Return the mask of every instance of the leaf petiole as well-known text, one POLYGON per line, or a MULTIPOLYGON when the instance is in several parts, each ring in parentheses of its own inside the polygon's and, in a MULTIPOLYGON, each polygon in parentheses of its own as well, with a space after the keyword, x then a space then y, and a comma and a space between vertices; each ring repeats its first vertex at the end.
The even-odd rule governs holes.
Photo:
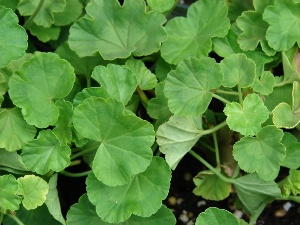
POLYGON ((16 222, 18 225, 26 225, 21 221, 20 220, 17 216, 10 214, 6 214, 6 215, 16 222))
POLYGON ((229 91, 221 90, 217 89, 216 92, 216 93, 229 95, 233 95, 237 96, 240 94, 237 92, 233 91, 229 91))
POLYGON ((137 92, 142 103, 144 107, 147 107, 149 99, 148 98, 142 89, 138 86, 136 89, 137 92))
POLYGON ((224 98, 214 93, 212 93, 212 96, 217 99, 226 104, 228 103, 232 103, 231 102, 224 98))
POLYGON ((46 0, 40 0, 40 1, 35 11, 34 12, 25 23, 23 26, 24 29, 28 29, 30 25, 31 25, 36 16, 39 12, 43 6, 43 5, 45 1, 46 0))
POLYGON ((210 134, 215 132, 224 127, 227 125, 226 121, 223 121, 223 122, 209 129, 201 131, 201 134, 204 135, 210 134))
POLYGON ((87 171, 78 173, 76 173, 68 172, 64 170, 60 172, 62 175, 70 177, 80 177, 87 176, 92 170, 87 171))

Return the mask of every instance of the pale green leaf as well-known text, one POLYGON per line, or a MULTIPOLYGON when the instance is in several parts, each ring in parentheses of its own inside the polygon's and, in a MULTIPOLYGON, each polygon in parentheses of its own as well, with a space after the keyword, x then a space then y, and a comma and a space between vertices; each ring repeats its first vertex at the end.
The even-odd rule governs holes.
POLYGON ((45 42, 47 42, 51 40, 57 40, 59 37, 61 30, 61 28, 59 27, 54 26, 48 27, 39 26, 34 23, 32 23, 29 28, 28 28, 31 34, 37 37, 40 41, 45 42))
POLYGON ((296 195, 300 194, 300 171, 298 170, 293 169, 289 171, 289 174, 285 180, 284 179, 283 186, 283 192, 284 196, 288 196, 291 195, 291 194, 296 196, 296 195))
POLYGON ((143 217, 148 217, 158 211, 162 204, 162 200, 166 198, 169 190, 171 177, 171 172, 168 166, 162 158, 154 157, 148 168, 143 172, 133 176, 128 183, 120 186, 111 187, 104 184, 96 178, 94 174, 90 173, 87 179, 87 192, 89 200, 96 206, 96 211, 103 221, 111 223, 116 223, 123 222, 129 218, 132 214, 143 217), (159 176, 157 176, 157 170, 159 170, 159 176))
POLYGON ((151 147, 154 141, 154 131, 152 125, 136 116, 125 111, 125 107, 119 102, 113 99, 106 100, 96 97, 90 97, 77 106, 74 111, 73 122, 76 129, 82 136, 93 140, 100 141, 101 143, 95 157, 92 167, 96 177, 105 184, 113 186, 128 183, 132 174, 137 174, 145 170, 150 163, 152 156, 152 152, 151 147))
POLYGON ((197 217, 195 225, 239 225, 239 223, 236 217, 232 214, 226 210, 213 207, 210 207, 203 212, 198 215, 200 216, 197 217))
POLYGON ((22 109, 22 113, 27 122, 40 128, 45 128, 53 124, 57 121, 59 114, 59 109, 54 105, 54 100, 67 96, 71 90, 75 81, 74 68, 65 60, 60 59, 58 55, 53 53, 37 53, 28 60, 28 61, 21 66, 20 70, 14 73, 9 82, 9 94, 14 104, 22 109))
POLYGON ((0 196, 0 209, 5 210, 17 210, 19 207, 20 202, 21 204, 21 198, 15 194, 17 194, 18 187, 18 183, 14 176, 10 174, 8 175, 6 175, 0 176, 0 185, 1 189, 0 196))
POLYGON ((26 144, 22 149, 21 157, 24 163, 30 170, 42 175, 46 174, 51 170, 58 172, 62 171, 65 168, 70 164, 70 157, 71 151, 69 147, 65 145, 61 145, 59 140, 57 138, 53 133, 53 132, 49 130, 45 130, 40 132, 37 138, 32 141, 26 144))
POLYGON ((17 152, 9 152, 4 149, 0 149, 0 168, 9 172, 11 172, 13 171, 14 173, 23 172, 28 172, 28 170, 22 160, 20 156, 17 152), (12 169, 14 170, 11 171, 11 168, 12 169))
POLYGON ((187 17, 176 17, 167 22, 166 28, 168 35, 168 39, 163 44, 161 50, 162 56, 169 64, 178 64, 180 61, 189 57, 194 57, 199 58, 207 55, 212 49, 212 45, 211 38, 216 37, 224 37, 227 33, 230 27, 230 23, 227 17, 227 7, 224 1, 214 0, 202 0, 194 3, 188 8, 187 17))
POLYGON ((137 86, 137 81, 136 77, 131 70, 119 65, 109 64, 105 67, 100 65, 95 67, 92 74, 92 78, 96 80, 107 93, 113 98, 126 105, 130 99, 135 90, 137 86))
POLYGON ((8 9, 0 5, 0 28, 1 32, 0 41, 0 68, 2 68, 9 64, 12 60, 16 60, 24 55, 27 48, 27 42, 28 38, 26 32, 22 27, 18 25, 18 18, 16 14, 10 9, 8 9))
POLYGON ((193 179, 194 182, 196 187, 194 188, 193 193, 198 196, 201 196, 206 199, 209 200, 219 201, 223 200, 228 197, 231 191, 231 184, 227 183, 220 179, 217 175, 213 174, 209 171, 210 172, 204 171, 200 171, 193 179))
POLYGON ((233 154, 234 158, 238 161, 240 168, 250 173, 256 172, 263 175, 265 174, 269 174, 278 170, 285 157, 285 149, 284 145, 280 143, 283 136, 283 131, 279 129, 274 126, 266 126, 259 131, 255 137, 244 137, 239 141, 234 144, 233 149, 233 154))
POLYGON ((265 10, 263 14, 263 19, 270 24, 269 28, 267 29, 266 36, 269 46, 273 48, 278 51, 283 51, 287 50, 293 46, 297 42, 298 45, 300 45, 300 29, 299 31, 300 22, 299 18, 300 4, 298 3, 294 3, 293 0, 275 0, 274 5, 268 6, 265 10))
POLYGON ((202 57, 201 59, 191 58, 186 59, 181 62, 176 68, 176 70, 170 72, 167 77, 165 83, 164 92, 168 100, 168 104, 170 111, 177 115, 197 116, 205 112, 212 98, 212 94, 210 90, 220 87, 223 79, 223 73, 220 66, 214 59, 207 57, 202 57))
POLYGON ((226 121, 229 127, 229 128, 242 134, 242 135, 251 136, 255 135, 261 128, 261 124, 267 120, 269 116, 269 112, 267 108, 264 104, 262 98, 257 94, 250 94, 246 96, 243 102, 243 106, 236 102, 227 103, 225 109, 224 107, 224 112, 227 117, 226 121))
POLYGON ((65 225, 66 225, 66 223, 61 211, 60 201, 59 199, 57 187, 57 182, 58 174, 55 174, 50 178, 49 183, 49 190, 47 194, 45 203, 48 209, 50 214, 58 221, 62 224, 65 225))
POLYGON ((147 0, 148 5, 151 7, 151 10, 160 12, 164 12, 170 10, 175 3, 175 1, 173 0, 147 0))
POLYGON ((162 14, 155 12, 146 13, 145 11, 146 5, 144 0, 125 0, 122 8, 117 0, 105 1, 107 0, 94 0, 89 3, 86 8, 88 15, 79 19, 70 29, 69 43, 71 48, 81 57, 86 56, 90 56, 97 52, 99 52, 104 59, 109 60, 120 58, 126 58, 131 55, 138 56, 148 55, 159 50, 161 44, 166 38, 166 32, 162 25, 166 20, 162 14))
POLYGON ((54 21, 54 25, 57 26, 65 26, 70 24, 73 22, 74 22, 81 16, 83 7, 82 3, 78 0, 65 0, 66 4, 63 11, 53 13, 55 23, 54 21))
MULTIPOLYGON (((66 0, 44 0, 44 1, 40 9, 35 16, 33 20, 38 26, 49 27, 55 22, 53 13, 58 12, 62 12, 64 9, 66 5, 66 0)), ((19 11, 22 16, 30 16, 34 14, 36 9, 39 5, 40 1, 38 0, 21 0, 17 7, 19 11)))
POLYGON ((28 142, 34 139, 36 132, 36 131, 35 127, 28 124, 26 122, 23 117, 19 108, 13 108, 11 109, 3 109, 0 113, 0 148, 5 148, 6 150, 11 152, 14 151, 21 149, 22 146, 28 142))
POLYGON ((251 59, 247 58, 245 54, 237 53, 239 54, 232 54, 231 56, 227 57, 220 62, 220 65, 222 70, 224 74, 224 80, 223 78, 222 86, 231 88, 237 85, 242 88, 244 88, 248 87, 253 84, 255 76, 256 76, 256 65, 251 59))
POLYGON ((283 102, 279 104, 274 108, 272 112, 273 114, 273 122, 277 127, 284 128, 293 128, 299 124, 300 120, 300 113, 299 109, 300 103, 300 83, 296 81, 293 83, 292 98, 292 106, 291 106, 287 103, 283 102))
POLYGON ((159 146, 159 150, 166 155, 165 157, 167 162, 172 169, 175 169, 177 165, 184 156, 195 144, 199 139, 202 135, 201 132, 201 128, 200 124, 201 118, 193 118, 185 116, 171 116, 169 121, 161 125, 158 129, 156 133, 157 142, 159 146))
POLYGON ((273 5, 274 0, 263 0, 265 1, 258 0, 254 0, 253 5, 254 3, 255 10, 247 11, 242 13, 242 15, 238 17, 236 21, 237 25, 242 31, 238 38, 238 42, 242 50, 246 51, 251 50, 255 50, 260 43, 263 51, 268 55, 273 55, 277 52, 269 46, 265 36, 266 36, 266 32, 269 25, 266 21, 263 20, 263 13, 265 8, 270 5, 273 5))
POLYGON ((274 86, 275 88, 276 81, 273 74, 269 71, 264 71, 258 79, 257 75, 252 86, 253 91, 257 92, 263 95, 268 95, 272 93, 273 91, 274 86))
POLYGON ((22 201, 23 206, 28 210, 34 209, 43 204, 46 200, 46 196, 48 192, 49 188, 49 186, 46 181, 39 177, 34 175, 26 175, 23 177, 18 178, 18 189, 17 194, 22 196, 23 200, 22 201))
POLYGON ((143 90, 149 90, 155 88, 157 81, 155 74, 151 73, 151 71, 146 67, 142 61, 134 59, 131 59, 126 61, 125 66, 126 67, 131 70, 136 77, 138 82, 139 87, 143 90))
POLYGON ((283 166, 292 169, 298 169, 300 166, 300 143, 295 136, 290 133, 284 132, 284 135, 281 141, 281 143, 285 146, 286 150, 286 156, 284 160, 281 164, 283 166))
POLYGON ((80 92, 77 93, 73 101, 75 103, 73 103, 75 107, 82 103, 84 100, 88 98, 93 96, 96 97, 100 97, 104 99, 106 99, 111 98, 109 94, 104 88, 100 87, 92 87, 88 88, 85 88, 80 92))

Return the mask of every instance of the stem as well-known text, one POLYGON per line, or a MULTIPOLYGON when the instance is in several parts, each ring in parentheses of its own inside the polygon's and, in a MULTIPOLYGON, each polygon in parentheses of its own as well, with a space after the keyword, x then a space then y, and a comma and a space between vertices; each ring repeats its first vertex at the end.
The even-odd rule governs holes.
POLYGON ((292 84, 290 82, 285 81, 275 84, 274 88, 275 87, 281 87, 288 84, 292 84))
POLYGON ((78 173, 76 173, 68 172, 64 170, 60 172, 62 175, 70 177, 78 177, 87 176, 92 170, 87 171, 78 173))
POLYGON ((24 223, 20 221, 20 220, 17 216, 9 214, 6 214, 6 215, 16 222, 18 225, 26 225, 24 223))
POLYGON ((221 164, 220 161, 220 157, 218 144, 216 132, 212 133, 215 149, 216 157, 216 159, 217 167, 219 168, 221 164))
POLYGON ((198 143, 209 150, 213 152, 215 152, 215 149, 206 143, 200 140, 199 139, 198 143))
POLYGON ((250 217, 249 225, 253 225, 255 224, 257 219, 262 212, 265 207, 266 206, 268 202, 266 201, 264 201, 259 207, 256 211, 255 214, 250 217))
POLYGON ((239 102, 242 106, 243 102, 243 96, 242 89, 239 84, 238 86, 239 100, 239 102))
POLYGON ((209 169, 223 181, 229 183, 233 183, 233 180, 229 178, 228 178, 223 175, 216 169, 211 165, 195 152, 192 150, 190 150, 189 153, 198 160, 209 169))
POLYGON ((217 89, 216 92, 217 93, 223 94, 232 95, 238 96, 240 94, 237 92, 233 91, 229 91, 221 90, 217 89))
POLYGON ((1 214, 0 212, 0 223, 1 225, 3 221, 3 217, 4 217, 2 212, 1 214))
POLYGON ((149 99, 148 98, 141 88, 138 86, 136 89, 137 92, 141 101, 145 108, 147 107, 149 99))
POLYGON ((92 76, 88 75, 86 77, 86 84, 87 88, 91 87, 91 77, 92 76))
POLYGON ((232 103, 231 102, 224 98, 220 96, 215 94, 216 93, 212 93, 212 96, 217 99, 221 101, 226 104, 228 103, 232 103))
POLYGON ((34 12, 28 19, 23 26, 24 29, 28 29, 30 25, 31 25, 37 14, 38 14, 42 7, 45 1, 46 0, 40 0, 40 1, 37 7, 34 12))
POLYGON ((81 164, 81 160, 74 160, 73 162, 72 160, 69 166, 75 166, 81 164))
POLYGON ((223 121, 223 122, 217 125, 212 128, 205 130, 201 131, 201 134, 204 135, 210 134, 215 132, 224 127, 227 125, 226 121, 223 121))

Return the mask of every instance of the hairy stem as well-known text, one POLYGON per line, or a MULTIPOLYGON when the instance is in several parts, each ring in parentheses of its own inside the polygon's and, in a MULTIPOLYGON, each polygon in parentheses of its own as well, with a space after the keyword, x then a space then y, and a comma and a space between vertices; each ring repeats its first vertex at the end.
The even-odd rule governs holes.
POLYGON ((6 214, 6 215, 16 222, 18 225, 26 225, 24 223, 20 221, 20 220, 17 216, 10 214, 6 214))
POLYGON ((28 19, 23 26, 24 29, 28 29, 32 23, 36 16, 38 14, 42 7, 45 2, 45 0, 40 0, 40 1, 37 7, 34 12, 28 19))

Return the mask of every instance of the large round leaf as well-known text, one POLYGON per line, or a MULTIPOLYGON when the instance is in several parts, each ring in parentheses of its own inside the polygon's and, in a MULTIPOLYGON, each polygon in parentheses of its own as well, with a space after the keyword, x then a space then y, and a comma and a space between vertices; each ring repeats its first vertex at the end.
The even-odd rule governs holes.
POLYGON ((105 184, 114 186, 115 185, 121 185, 129 182, 132 174, 136 174, 145 170, 150 163, 152 158, 152 150, 150 148, 154 141, 154 131, 152 126, 147 122, 139 118, 132 114, 125 113, 123 104, 113 99, 106 100, 96 97, 90 97, 77 106, 74 111, 73 122, 76 129, 82 136, 91 139, 102 142, 95 156, 92 167, 96 177, 105 184))
POLYGON ((80 18, 71 28, 70 31, 69 43, 71 48, 81 57, 86 56, 90 56, 99 51, 103 58, 107 60, 111 60, 117 58, 126 58, 132 54, 135 56, 139 56, 148 55, 159 50, 162 41, 166 40, 166 32, 162 25, 165 21, 165 19, 163 15, 156 12, 145 13, 145 0, 125 0, 122 8, 117 0, 93 0, 87 5, 86 9, 88 16, 80 18))
POLYGON ((74 68, 65 60, 60 59, 58 55, 53 53, 37 53, 28 60, 28 61, 21 66, 20 70, 14 73, 9 82, 10 91, 9 92, 11 98, 14 104, 22 109, 22 113, 25 119, 29 124, 34 125, 40 128, 44 128, 54 124, 58 120, 59 112, 53 101, 60 98, 66 97, 71 90, 75 81, 74 68))
POLYGON ((223 79, 223 73, 219 64, 217 64, 215 60, 207 57, 204 57, 200 59, 193 58, 189 58, 182 61, 176 68, 176 70, 170 72, 167 77, 165 83, 164 92, 168 99, 168 105, 171 111, 176 115, 197 116, 205 112, 212 98, 212 94, 210 90, 220 87, 223 79))
POLYGON ((19 207, 20 202, 21 204, 21 198, 15 194, 17 194, 18 187, 18 183, 15 178, 15 177, 10 174, 11 175, 6 175, 0 176, 0 184, 1 188, 0 195, 0 208, 6 210, 17 210, 19 207))
POLYGON ((158 211, 162 204, 162 200, 166 198, 169 190, 171 177, 171 172, 168 166, 162 158, 154 157, 148 168, 142 173, 133 176, 127 184, 115 187, 107 186, 97 179, 93 173, 90 173, 87 179, 87 192, 89 200, 95 205, 97 214, 105 221, 111 223, 117 223, 125 221, 133 214, 143 217, 148 217, 158 211))
POLYGON ((11 9, 7 9, 0 5, 0 28, 1 32, 0 39, 0 68, 5 67, 11 61, 17 59, 21 57, 25 54, 25 50, 27 49, 27 41, 28 37, 25 31, 22 27, 18 25, 18 17, 11 9))

